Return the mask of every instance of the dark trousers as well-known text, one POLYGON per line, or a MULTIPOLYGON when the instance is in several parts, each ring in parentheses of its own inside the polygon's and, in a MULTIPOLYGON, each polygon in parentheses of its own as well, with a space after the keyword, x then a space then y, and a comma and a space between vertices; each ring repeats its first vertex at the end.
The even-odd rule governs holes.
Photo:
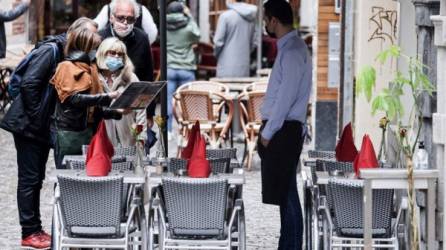
POLYGON ((303 226, 301 206, 297 190, 296 178, 292 178, 289 188, 287 198, 280 206, 280 211, 281 225, 279 243, 279 250, 302 250, 303 226))
POLYGON ((17 153, 18 176, 17 199, 20 224, 22 228, 22 239, 42 229, 40 217, 40 192, 45 175, 45 168, 49 153, 50 147, 43 143, 17 135, 14 135, 14 140, 17 153))
POLYGON ((262 194, 263 202, 269 204, 280 205, 281 226, 279 244, 278 250, 301 250, 303 238, 303 220, 300 202, 297 190, 296 175, 297 167, 303 143, 302 123, 295 121, 285 121, 281 129, 276 132, 266 148, 259 143, 258 150, 261 159, 262 181, 262 194))

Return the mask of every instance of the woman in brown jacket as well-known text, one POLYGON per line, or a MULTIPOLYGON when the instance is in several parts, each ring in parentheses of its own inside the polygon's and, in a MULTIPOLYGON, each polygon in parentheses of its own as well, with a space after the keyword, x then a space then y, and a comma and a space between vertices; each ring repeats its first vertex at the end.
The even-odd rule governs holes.
POLYGON ((119 112, 107 109, 113 99, 118 97, 118 92, 104 93, 102 86, 99 81, 97 67, 94 61, 97 48, 102 40, 97 34, 86 29, 79 29, 69 33, 65 50, 65 61, 59 64, 51 81, 57 91, 58 97, 53 125, 55 132, 55 156, 56 168, 63 168, 62 163, 64 155, 74 155, 82 153, 82 145, 89 144, 98 124, 101 119, 121 119, 121 113, 119 112))

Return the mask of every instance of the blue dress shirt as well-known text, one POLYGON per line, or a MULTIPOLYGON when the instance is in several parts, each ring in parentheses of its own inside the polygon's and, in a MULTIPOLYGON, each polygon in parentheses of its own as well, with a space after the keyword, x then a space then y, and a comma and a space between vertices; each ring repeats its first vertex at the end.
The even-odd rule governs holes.
POLYGON ((266 93, 263 104, 260 111, 263 120, 268 120, 261 134, 263 138, 270 140, 278 130, 280 130, 285 121, 299 121, 305 124, 307 111, 307 106, 309 99, 312 86, 312 62, 310 54, 306 45, 303 40, 299 37, 297 31, 293 30, 281 38, 277 41, 278 53, 273 66, 266 93))

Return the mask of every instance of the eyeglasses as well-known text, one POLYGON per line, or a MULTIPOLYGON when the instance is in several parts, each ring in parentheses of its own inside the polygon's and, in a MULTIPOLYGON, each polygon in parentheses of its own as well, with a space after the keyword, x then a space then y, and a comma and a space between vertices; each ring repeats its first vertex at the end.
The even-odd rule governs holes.
POLYGON ((115 15, 114 16, 118 22, 122 23, 126 22, 128 24, 134 24, 136 20, 134 16, 126 16, 118 15, 120 16, 115 15))
POLYGON ((107 55, 115 57, 122 57, 124 56, 124 52, 111 50, 109 50, 106 52, 106 56, 107 55))

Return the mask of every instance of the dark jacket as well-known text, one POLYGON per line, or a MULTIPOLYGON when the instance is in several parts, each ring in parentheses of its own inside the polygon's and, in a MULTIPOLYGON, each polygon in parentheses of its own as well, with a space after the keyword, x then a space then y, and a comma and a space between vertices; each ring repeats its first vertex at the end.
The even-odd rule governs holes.
MULTIPOLYGON (((95 94, 89 94, 90 89, 72 95, 65 99, 66 100, 62 103, 57 99, 54 123, 56 129, 74 131, 80 131, 84 130, 88 127, 92 127, 96 131, 96 127, 101 119, 121 119, 121 114, 117 112, 103 107, 109 106, 112 100, 107 93, 95 94), (90 107, 94 107, 93 119, 89 125, 89 113, 90 107)), ((74 62, 82 62, 90 64, 90 60, 87 54, 83 53, 75 53, 65 59, 74 62)))
POLYGON ((57 95, 54 90, 53 86, 48 83, 54 72, 57 65, 63 58, 63 48, 66 42, 66 37, 64 33, 60 35, 48 37, 36 45, 36 50, 35 54, 30 62, 26 72, 23 76, 20 92, 14 101, 0 124, 1 128, 16 134, 45 143, 50 144, 49 131, 51 115, 53 114, 57 95), (55 42, 58 47, 58 58, 54 58, 53 49, 48 43, 55 42))
MULTIPOLYGON (((125 38, 121 38, 114 34, 110 24, 103 29, 99 33, 103 39, 111 37, 115 37, 121 40, 126 46, 128 55, 134 65, 135 69, 135 73, 140 81, 153 81, 153 67, 151 50, 150 43, 146 34, 140 29, 135 27, 131 33, 125 38)), ((149 107, 147 111, 147 116, 153 116, 155 109, 155 103, 152 103, 149 107)))
POLYGON ((29 6, 27 4, 21 3, 11 10, 7 11, 0 10, 0 58, 4 58, 6 54, 6 41, 5 24, 3 23, 7 22, 12 21, 17 18, 21 15, 27 10, 29 6))

